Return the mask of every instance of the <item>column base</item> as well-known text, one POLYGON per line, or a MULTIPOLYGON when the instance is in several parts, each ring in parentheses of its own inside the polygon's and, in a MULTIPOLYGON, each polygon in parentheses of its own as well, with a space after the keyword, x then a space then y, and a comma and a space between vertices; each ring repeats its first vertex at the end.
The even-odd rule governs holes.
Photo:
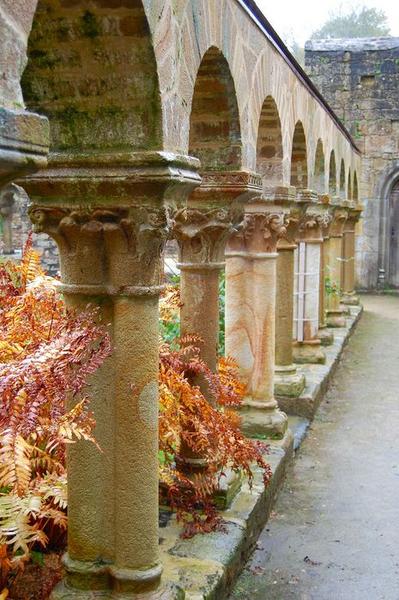
POLYGON ((315 341, 299 342, 295 342, 293 349, 293 357, 295 362, 301 364, 325 364, 326 360, 326 356, 322 348, 319 340, 313 340, 315 341))
POLYGON ((351 292, 353 293, 344 293, 341 299, 341 304, 347 305, 350 306, 356 306, 360 304, 360 300, 358 296, 356 296, 355 292, 351 292))
POLYGON ((50 596, 50 600, 184 600, 185 594, 182 589, 172 585, 161 586, 159 590, 148 592, 118 592, 110 590, 102 590, 104 591, 85 589, 87 590, 80 590, 69 587, 65 581, 61 581, 54 589, 50 596))
POLYGON ((328 327, 337 328, 346 327, 346 319, 344 314, 342 310, 338 310, 334 311, 327 311, 327 313, 326 322, 328 327))
POLYGON ((318 340, 319 339, 322 346, 328 346, 333 344, 334 342, 334 334, 330 331, 323 327, 323 328, 319 329, 317 336, 318 340))
POLYGON ((286 414, 279 410, 276 400, 264 402, 248 398, 244 401, 243 406, 240 410, 240 415, 242 419, 241 429, 245 436, 252 438, 258 438, 274 440, 281 440, 284 438, 288 428, 288 418, 286 414))
POLYGON ((283 366, 277 365, 275 368, 274 391, 276 396, 289 397, 295 398, 300 396, 304 389, 306 384, 305 376, 297 371, 296 365, 283 366))
POLYGON ((184 594, 180 588, 170 584, 163 585, 160 580, 162 573, 162 565, 158 564, 148 570, 120 569, 109 563, 89 562, 74 560, 66 553, 62 559, 66 570, 66 577, 53 589, 49 600, 183 600, 184 594))

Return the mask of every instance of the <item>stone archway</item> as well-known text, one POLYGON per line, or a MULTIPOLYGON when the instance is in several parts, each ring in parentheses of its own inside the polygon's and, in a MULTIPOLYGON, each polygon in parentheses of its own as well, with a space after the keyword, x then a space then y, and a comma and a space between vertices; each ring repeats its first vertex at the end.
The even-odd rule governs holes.
POLYGON ((296 124, 293 139, 291 159, 291 184, 299 189, 304 189, 308 187, 307 156, 306 136, 302 122, 298 121, 296 124))
POLYGON ((380 212, 379 247, 379 268, 378 287, 386 285, 390 287, 399 288, 399 164, 396 164, 394 169, 387 175, 381 188, 380 199, 381 197, 380 212))

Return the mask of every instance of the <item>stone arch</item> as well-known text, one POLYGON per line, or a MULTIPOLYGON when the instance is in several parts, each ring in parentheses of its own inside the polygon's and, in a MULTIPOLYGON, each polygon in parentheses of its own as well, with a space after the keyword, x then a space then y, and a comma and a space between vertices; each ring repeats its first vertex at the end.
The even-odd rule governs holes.
MULTIPOLYGON (((378 284, 382 284, 386 283, 395 287, 399 287, 399 283, 397 277, 399 269, 394 267, 393 263, 392 248, 395 244, 399 248, 399 242, 397 232, 398 211, 394 211, 393 200, 398 200, 399 190, 399 161, 396 161, 391 169, 385 171, 381 180, 382 183, 378 186, 377 195, 381 198, 380 207, 379 249, 379 279, 378 284), (395 282, 392 281, 392 276, 394 270, 395 272, 395 282), (397 243, 393 243, 395 237, 397 243)), ((395 202, 396 208, 399 202, 395 202)))
POLYGON ((190 119, 189 153, 201 160, 203 170, 235 170, 241 168, 241 137, 239 112, 234 81, 227 61, 220 50, 213 45, 204 55, 200 64, 194 89, 190 119))
POLYGON ((356 170, 354 173, 353 182, 353 201, 354 199, 357 203, 359 199, 358 183, 357 174, 356 170))
POLYGON ((52 151, 77 153, 95 151, 114 152, 162 149, 162 113, 157 68, 150 30, 141 0, 131 0, 127 3, 104 0, 86 3, 75 0, 39 0, 28 45, 28 64, 23 77, 22 84, 25 101, 31 109, 47 115, 50 121, 52 151))
POLYGON ((350 200, 352 200, 353 196, 352 179, 351 169, 349 169, 348 180, 347 194, 347 198, 350 200))
POLYGON ((339 188, 341 198, 345 197, 346 191, 346 183, 345 164, 344 159, 341 159, 340 169, 339 188))
POLYGON ((272 96, 267 96, 262 106, 259 123, 257 142, 257 157, 256 172, 262 175, 264 189, 266 190, 281 184, 283 180, 283 148, 281 122, 277 106, 275 101, 272 96))
POLYGON ((317 144, 315 153, 314 166, 314 187, 317 192, 321 193, 325 193, 325 158, 324 154, 323 143, 319 137, 317 144))
POLYGON ((307 153, 306 138, 304 128, 301 120, 296 122, 293 138, 291 158, 291 184, 299 189, 303 189, 308 187, 307 153))
POLYGON ((335 151, 333 149, 330 154, 329 169, 329 193, 332 197, 333 196, 337 195, 337 171, 335 155, 335 151))

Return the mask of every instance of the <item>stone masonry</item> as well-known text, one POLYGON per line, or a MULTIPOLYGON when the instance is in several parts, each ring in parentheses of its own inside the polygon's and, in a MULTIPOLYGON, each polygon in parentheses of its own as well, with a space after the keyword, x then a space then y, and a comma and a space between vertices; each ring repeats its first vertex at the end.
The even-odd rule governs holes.
POLYGON ((399 38, 366 38, 343 40, 313 40, 306 43, 305 50, 306 70, 334 110, 350 131, 363 156, 362 176, 358 182, 359 192, 364 208, 363 218, 358 228, 357 247, 357 287, 370 289, 398 286, 399 265, 396 251, 398 236, 395 224, 395 206, 391 199, 399 174, 399 38))

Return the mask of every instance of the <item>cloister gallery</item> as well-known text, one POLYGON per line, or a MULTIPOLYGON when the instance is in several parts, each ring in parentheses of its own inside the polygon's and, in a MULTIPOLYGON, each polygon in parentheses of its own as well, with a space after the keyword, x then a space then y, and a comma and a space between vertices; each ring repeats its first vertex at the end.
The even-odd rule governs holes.
MULTIPOLYGON (((359 189, 361 155, 349 134, 251 0, 2 0, 0 10, 0 183, 5 193, 15 181, 30 197, 29 215, 35 232, 46 232, 58 245, 61 276, 58 289, 71 307, 97 306, 112 335, 113 354, 91 379, 92 407, 96 421, 95 435, 102 452, 84 440, 70 446, 68 457, 68 551, 64 559, 66 576, 51 598, 181 598, 222 598, 240 567, 221 560, 209 596, 198 590, 209 554, 198 556, 195 540, 186 542, 184 553, 163 550, 159 542, 158 501, 158 298, 165 281, 163 264, 165 244, 174 239, 179 247, 181 334, 200 335, 201 356, 214 372, 218 358, 219 276, 224 270, 226 284, 225 317, 226 354, 234 358, 247 389, 241 414, 244 434, 268 440, 279 465, 269 491, 259 485, 245 517, 230 516, 245 487, 235 486, 235 500, 227 502, 225 519, 238 526, 241 563, 252 547, 292 453, 293 439, 286 414, 312 416, 333 364, 330 350, 339 339, 341 345, 360 310, 355 292, 355 234, 362 210, 359 189), (309 396, 309 380, 321 377, 309 396)), ((200 468, 201 458, 186 454, 184 468, 200 468)), ((206 381, 197 380, 205 396, 209 397, 206 381)), ((8 213, 3 211, 4 233, 8 213)))

